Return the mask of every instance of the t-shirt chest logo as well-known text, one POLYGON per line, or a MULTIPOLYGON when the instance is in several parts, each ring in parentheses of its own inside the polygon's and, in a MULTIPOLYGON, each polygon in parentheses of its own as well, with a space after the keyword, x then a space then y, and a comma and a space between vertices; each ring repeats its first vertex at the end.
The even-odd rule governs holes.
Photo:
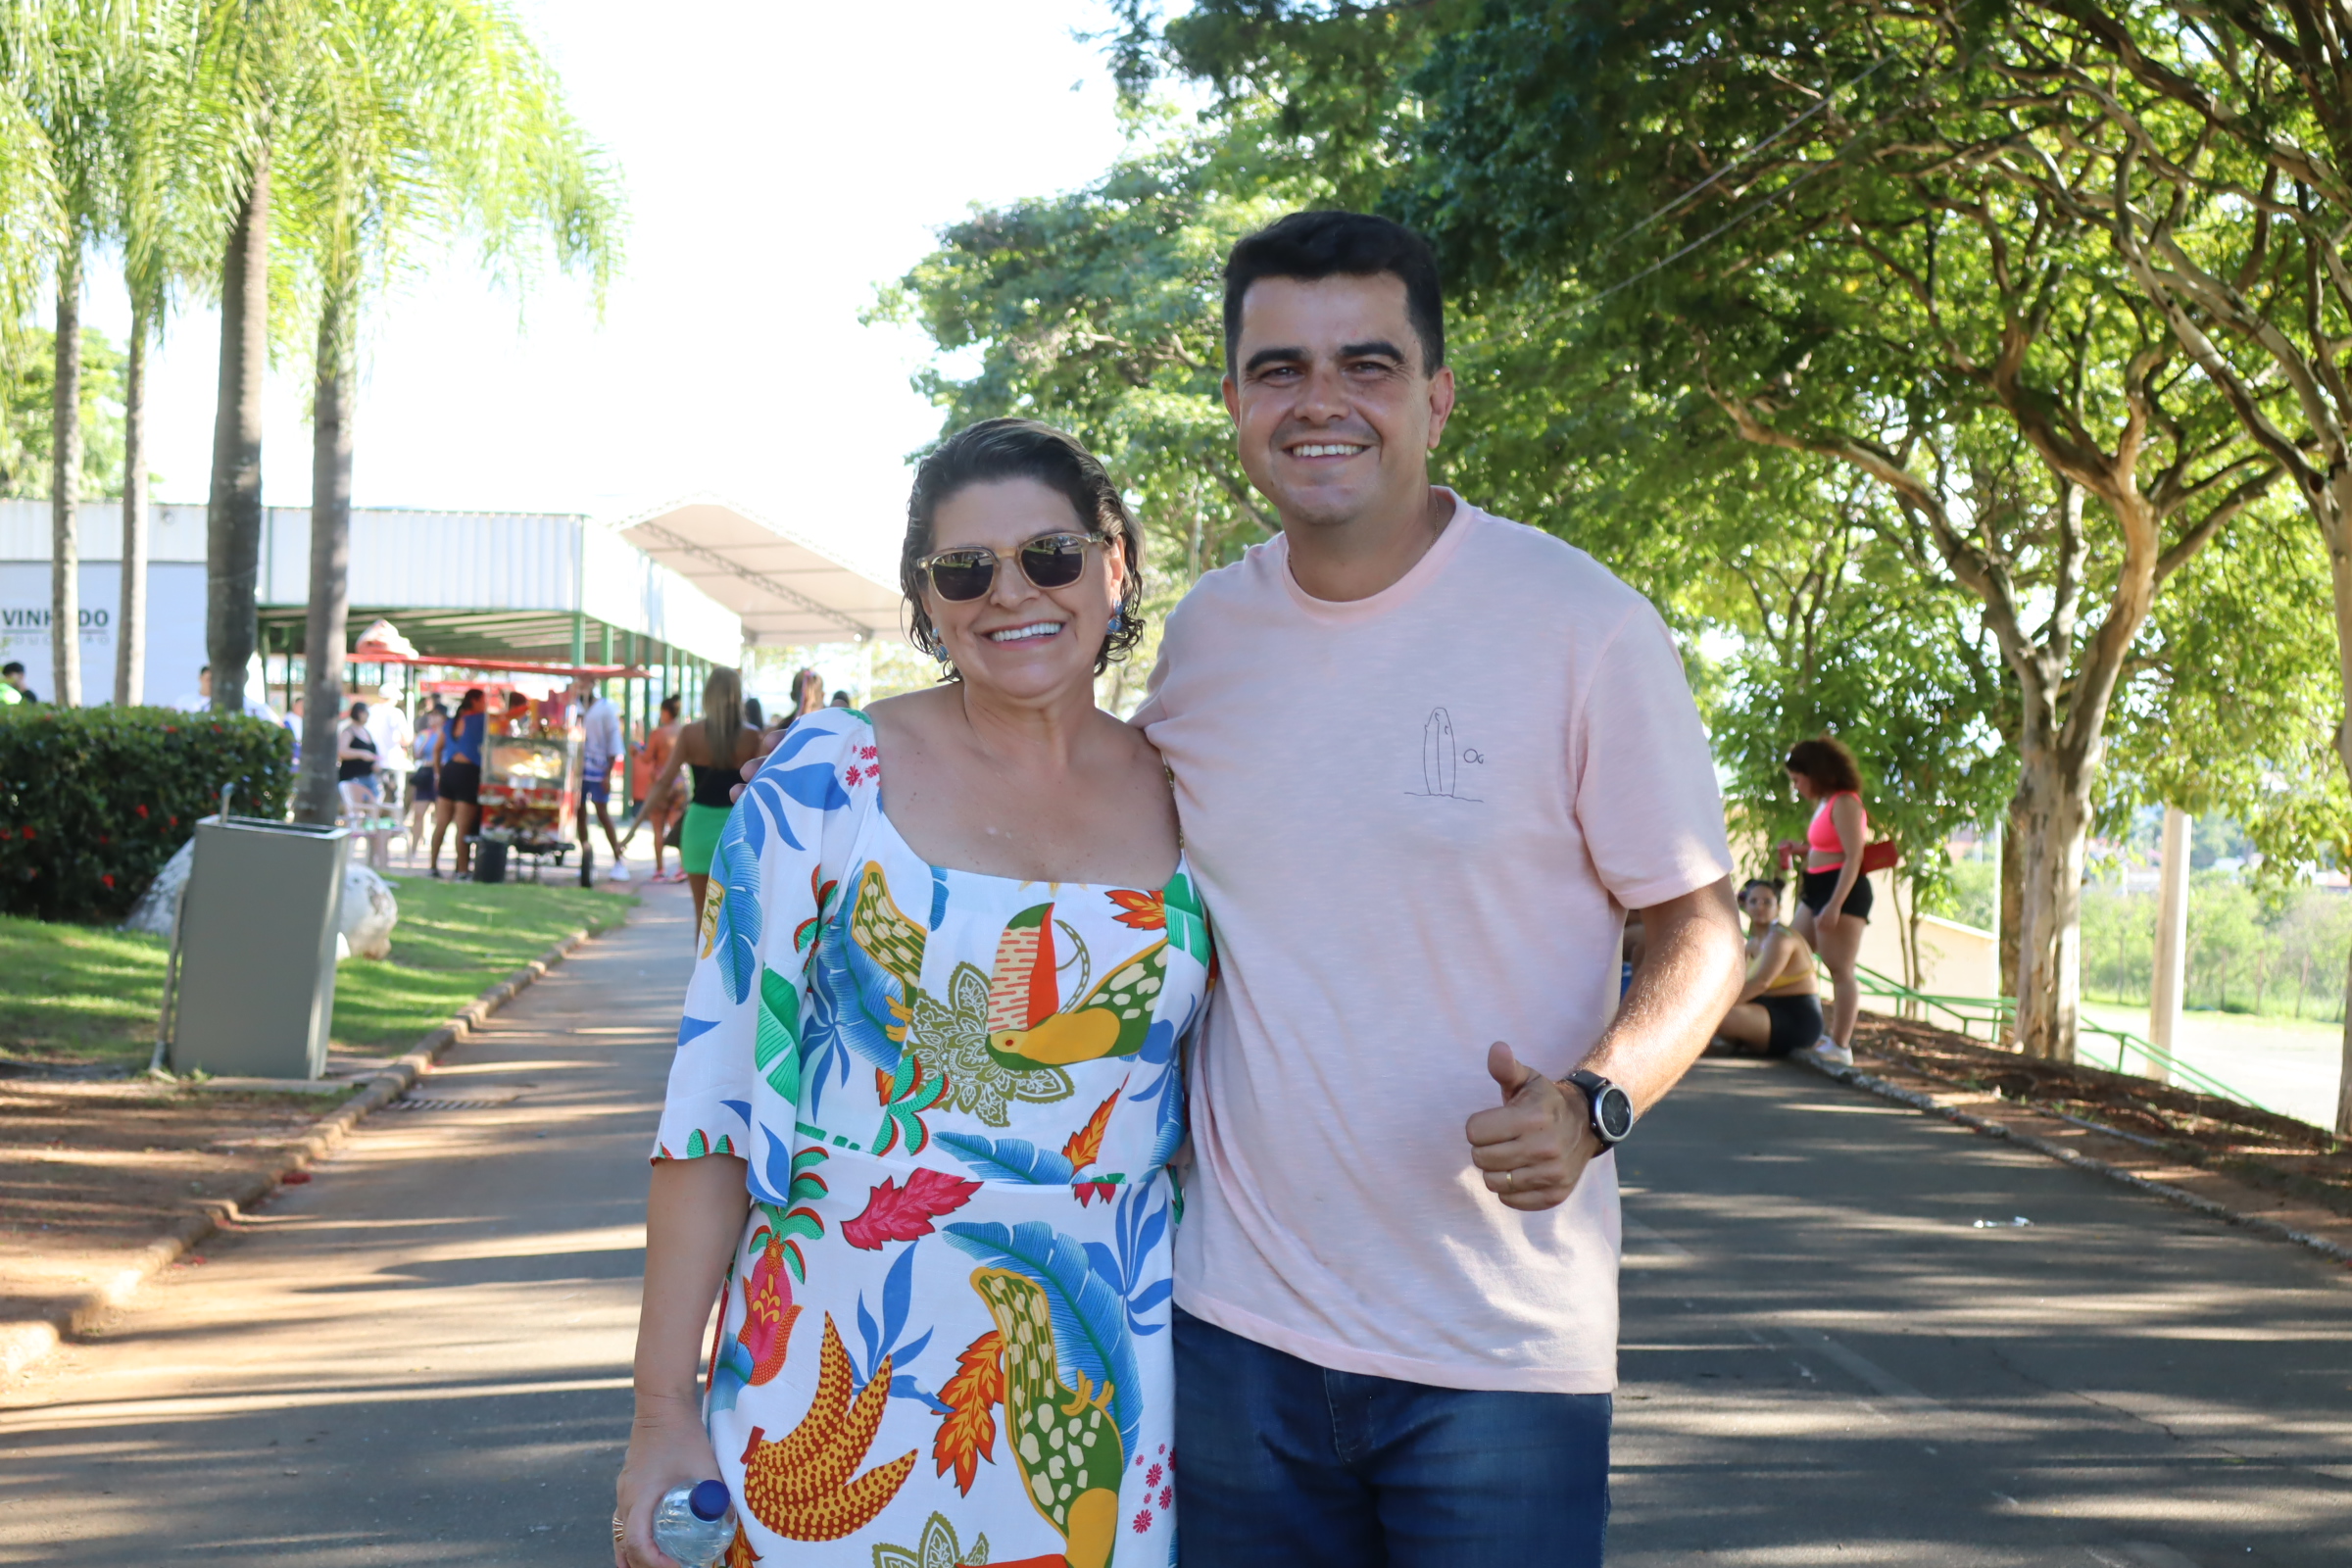
POLYGON ((1448 709, 1442 707, 1433 709, 1423 727, 1421 749, 1421 788, 1405 792, 1420 798, 1452 800, 1470 804, 1483 804, 1483 797, 1477 793, 1477 770, 1487 765, 1487 756, 1477 747, 1464 744, 1457 735, 1448 709))

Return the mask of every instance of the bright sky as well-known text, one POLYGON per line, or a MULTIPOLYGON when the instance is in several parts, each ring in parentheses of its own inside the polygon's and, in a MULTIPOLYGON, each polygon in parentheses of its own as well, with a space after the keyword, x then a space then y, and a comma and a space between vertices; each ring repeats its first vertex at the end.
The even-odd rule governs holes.
MULTIPOLYGON (((937 434, 937 413, 907 385, 925 351, 920 332, 858 324, 877 283, 900 276, 967 207, 1068 189, 1098 176, 1120 150, 1113 96, 1100 48, 1071 37, 1109 24, 1096 0, 900 0, 889 8, 692 0, 652 11, 620 0, 517 0, 563 75, 579 119, 621 169, 631 211, 627 265, 600 323, 580 288, 551 281, 520 306, 458 258, 376 307, 356 428, 355 498, 360 505, 629 514, 693 492, 716 492, 808 534, 889 559, 906 498, 905 454, 937 434)), ((202 502, 207 488, 218 358, 218 317, 194 310, 173 321, 156 368, 150 424, 160 500, 202 502)), ((265 450, 265 500, 271 505, 308 505, 307 364, 272 374, 265 450)), ((87 318, 120 340, 128 324, 119 286, 95 282, 87 318)))

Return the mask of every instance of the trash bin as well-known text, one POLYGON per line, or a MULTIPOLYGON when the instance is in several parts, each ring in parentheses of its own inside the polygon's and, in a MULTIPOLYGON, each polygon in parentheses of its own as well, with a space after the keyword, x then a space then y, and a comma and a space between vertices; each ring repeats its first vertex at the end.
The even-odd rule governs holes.
POLYGON ((316 1079, 324 1073, 333 1003, 339 912, 349 829, 213 815, 197 822, 192 866, 179 916, 177 979, 169 1057, 173 1072, 204 1070, 215 1075, 316 1079))
POLYGON ((482 884, 503 884, 508 879, 509 844, 501 839, 481 838, 475 841, 471 881, 482 884))

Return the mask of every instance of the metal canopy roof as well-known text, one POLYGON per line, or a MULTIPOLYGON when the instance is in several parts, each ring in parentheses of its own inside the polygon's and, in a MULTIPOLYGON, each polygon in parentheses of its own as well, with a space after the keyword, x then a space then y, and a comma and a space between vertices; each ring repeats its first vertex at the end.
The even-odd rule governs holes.
MULTIPOLYGON (((390 618, 415 642, 436 654, 482 658, 510 658, 526 662, 563 662, 570 659, 574 620, 568 612, 430 610, 399 605, 353 605, 348 614, 353 633, 375 618, 390 618)), ((261 607, 261 624, 281 630, 272 651, 301 652, 304 646, 308 607, 301 605, 261 607)), ((602 652, 601 621, 590 622, 588 654, 593 658, 602 652)))
POLYGON ((746 641, 751 644, 795 645, 904 639, 901 590, 873 570, 855 565, 841 555, 724 501, 698 497, 617 523, 618 535, 740 616, 746 641))

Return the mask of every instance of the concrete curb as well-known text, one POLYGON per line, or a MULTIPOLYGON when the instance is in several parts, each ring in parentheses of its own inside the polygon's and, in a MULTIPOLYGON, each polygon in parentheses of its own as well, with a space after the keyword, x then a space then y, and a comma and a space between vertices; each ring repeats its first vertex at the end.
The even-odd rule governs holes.
POLYGON ((2053 1142, 1936 1102, 1929 1096, 1881 1080, 1856 1068, 1834 1067, 1801 1054, 1789 1057, 1819 1074, 1961 1125, 1985 1136, 2004 1140, 2043 1155, 2091 1172, 2224 1222, 2297 1245, 2339 1262, 2352 1264, 2352 1248, 2298 1230, 2278 1221, 2236 1210, 2206 1197, 2167 1183, 2156 1181, 2053 1142))
POLYGON ((450 1047, 466 1039, 492 1015, 559 964, 592 934, 582 927, 553 945, 537 958, 486 990, 393 1062, 362 1079, 363 1089, 315 1122, 307 1133, 285 1149, 275 1171, 257 1173, 226 1195, 208 1200, 202 1210, 182 1215, 109 1277, 77 1298, 55 1307, 45 1318, 0 1324, 0 1381, 9 1381, 50 1352, 65 1337, 87 1332, 128 1300, 138 1289, 282 1183, 285 1177, 328 1156, 363 1118, 403 1095, 450 1047))

